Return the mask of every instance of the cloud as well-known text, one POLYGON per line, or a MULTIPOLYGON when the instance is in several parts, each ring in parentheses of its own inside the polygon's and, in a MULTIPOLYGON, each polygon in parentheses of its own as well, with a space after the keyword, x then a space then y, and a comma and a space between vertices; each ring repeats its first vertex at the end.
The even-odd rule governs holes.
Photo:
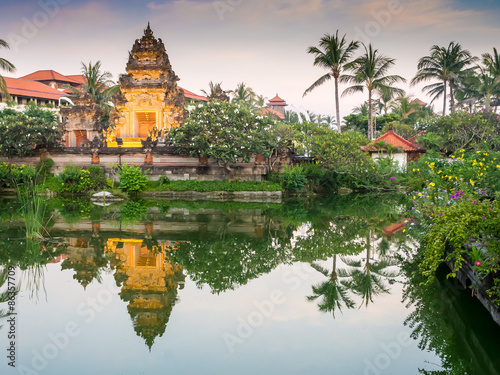
POLYGON ((164 9, 171 5, 171 2, 167 1, 164 3, 157 4, 156 2, 149 2, 147 5, 148 8, 154 10, 164 9))

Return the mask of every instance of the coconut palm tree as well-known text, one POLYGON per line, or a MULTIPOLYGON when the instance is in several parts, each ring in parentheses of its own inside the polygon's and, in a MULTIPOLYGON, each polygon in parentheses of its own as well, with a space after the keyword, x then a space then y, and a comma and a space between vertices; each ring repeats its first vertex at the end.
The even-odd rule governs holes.
POLYGON ((387 113, 395 97, 395 92, 392 90, 385 88, 387 87, 382 87, 378 92, 378 93, 380 97, 379 101, 380 111, 384 110, 384 114, 388 114, 387 113))
POLYGON ((363 103, 363 104, 357 106, 352 109, 352 112, 356 114, 359 114, 363 116, 368 116, 368 107, 367 103, 363 103))
MULTIPOLYGON (((3 58, 0 58, 0 70, 2 70, 11 73, 16 71, 15 66, 7 60, 3 58)), ((10 96, 7 90, 6 82, 5 81, 1 74, 0 76, 0 91, 8 98, 6 99, 10 99, 10 96)), ((0 48, 5 48, 9 49, 10 48, 8 43, 4 40, 0 39, 0 48)))
POLYGON ((373 49, 372 45, 367 46, 364 44, 365 53, 350 63, 346 65, 346 69, 352 71, 353 75, 345 75, 341 77, 341 82, 348 83, 353 85, 344 90, 342 96, 355 93, 364 92, 365 87, 368 92, 368 114, 369 118, 368 131, 368 139, 375 139, 375 128, 373 118, 373 93, 383 89, 388 90, 396 94, 398 93, 402 94, 404 90, 391 86, 399 82, 407 82, 404 78, 398 75, 387 75, 388 71, 395 63, 395 59, 389 58, 381 55, 377 49, 373 49))
POLYGON ((211 80, 209 83, 209 90, 208 92, 202 89, 201 92, 203 92, 208 99, 210 100, 229 101, 229 97, 226 93, 221 87, 222 83, 223 82, 215 83, 211 80))
POLYGON ((485 110, 490 110, 491 98, 500 96, 500 77, 496 77, 490 74, 491 70, 483 67, 479 67, 478 73, 476 77, 476 88, 478 95, 479 99, 481 99, 484 104, 485 110))
POLYGON ((356 41, 346 42, 346 34, 340 39, 338 29, 335 35, 325 34, 320 40, 318 47, 314 46, 309 46, 307 52, 315 56, 313 65, 327 69, 328 72, 317 80, 304 92, 303 97, 310 92, 333 78, 335 86, 335 99, 337 126, 337 131, 341 133, 341 125, 340 110, 338 90, 339 79, 346 64, 348 64, 353 54, 359 47, 360 43, 356 41))
POLYGON ((235 102, 248 109, 253 109, 256 96, 255 92, 243 82, 238 83, 236 89, 228 91, 232 96, 232 102, 235 102))
POLYGON ((299 115, 297 112, 291 111, 285 111, 284 113, 285 119, 284 121, 289 124, 294 123, 298 123, 300 122, 299 115))
POLYGON ((94 65, 89 61, 88 65, 82 62, 82 74, 85 80, 80 90, 67 85, 66 87, 70 89, 74 95, 78 95, 80 93, 88 93, 93 99, 96 104, 100 106, 108 107, 111 99, 120 89, 120 85, 116 84, 111 80, 112 76, 110 72, 107 71, 101 72, 101 61, 97 61, 94 65))
POLYGON ((393 112, 400 116, 404 122, 412 113, 417 113, 421 108, 419 104, 415 102, 413 96, 409 95, 402 95, 395 99, 393 104, 391 106, 393 112))
POLYGON ((487 53, 486 53, 482 55, 483 61, 483 63, 493 77, 500 77, 500 56, 496 48, 493 48, 493 54, 487 53))
POLYGON ((455 110, 455 90, 457 79, 466 71, 470 70, 469 66, 478 59, 472 56, 468 50, 464 50, 461 45, 452 41, 447 47, 442 47, 435 45, 431 47, 430 54, 421 58, 418 63, 417 68, 418 70, 410 85, 414 85, 431 80, 439 80, 440 82, 425 86, 423 90, 428 92, 433 98, 431 104, 443 94, 443 116, 446 116, 447 92, 448 86, 450 90, 450 95, 451 113, 455 110))

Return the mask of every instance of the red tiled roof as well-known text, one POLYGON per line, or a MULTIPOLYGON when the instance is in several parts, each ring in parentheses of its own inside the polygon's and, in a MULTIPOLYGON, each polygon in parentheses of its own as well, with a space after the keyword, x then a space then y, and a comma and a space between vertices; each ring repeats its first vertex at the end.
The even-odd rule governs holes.
POLYGON ((421 136, 426 134, 426 130, 422 131, 418 133, 412 137, 407 140, 411 142, 414 144, 417 144, 416 139, 421 136))
POLYGON ((278 94, 272 99, 270 99, 268 105, 286 106, 287 105, 285 101, 278 96, 278 94))
POLYGON ((424 102, 417 98, 415 99, 411 102, 419 105, 422 107, 428 104, 424 102))
POLYGON ((398 135, 391 130, 389 131, 366 146, 360 148, 364 151, 375 152, 379 151, 370 145, 379 141, 384 141, 390 144, 395 147, 401 147, 405 152, 416 151, 422 151, 422 149, 417 145, 409 141, 398 135))
POLYGON ((397 232, 405 228, 406 224, 406 222, 413 222, 413 220, 404 218, 399 222, 397 223, 393 223, 383 229, 382 231, 385 235, 390 236, 391 236, 397 232))
POLYGON ((57 100, 61 97, 65 96, 65 93, 59 91, 39 82, 22 79, 4 77, 7 87, 7 89, 10 95, 19 96, 47 99, 57 100))
POLYGON ((286 119, 285 118, 284 114, 281 113, 273 109, 269 108, 263 108, 259 110, 256 112, 265 116, 270 115, 271 115, 275 116, 282 120, 286 119))
POLYGON ((203 101, 208 101, 208 99, 206 97, 198 95, 190 91, 180 87, 177 88, 183 91, 186 98, 203 101))
POLYGON ((80 82, 67 76, 65 76, 53 70, 40 70, 35 72, 19 78, 34 81, 58 81, 68 83, 79 84, 80 82))
POLYGON ((86 83, 86 79, 84 75, 78 74, 80 75, 67 75, 65 76, 75 81, 80 84, 82 84, 86 83))

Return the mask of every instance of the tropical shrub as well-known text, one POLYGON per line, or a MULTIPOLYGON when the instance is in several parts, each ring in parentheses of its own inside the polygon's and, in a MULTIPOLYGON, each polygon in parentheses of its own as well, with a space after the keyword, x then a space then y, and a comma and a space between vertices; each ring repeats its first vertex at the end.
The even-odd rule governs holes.
POLYGON ((104 172, 104 168, 99 166, 90 166, 86 169, 89 173, 89 177, 92 181, 93 183, 93 187, 96 189, 103 189, 107 187, 107 180, 104 172))
POLYGON ((61 190, 65 192, 77 193, 81 193, 89 191, 95 187, 93 180, 90 177, 90 172, 86 170, 81 169, 78 165, 72 164, 68 164, 58 176, 61 186, 61 190))
POLYGON ((128 193, 137 193, 142 191, 146 189, 148 180, 147 177, 138 166, 124 164, 121 168, 119 172, 120 188, 124 191, 128 193))
POLYGON ((306 176, 304 172, 304 168, 300 166, 296 166, 292 167, 285 166, 282 171, 280 175, 280 181, 284 189, 289 191, 296 192, 304 190, 304 188, 308 181, 306 176))
POLYGON ((368 139, 364 136, 357 132, 345 132, 340 134, 326 126, 308 122, 297 124, 299 134, 297 140, 297 148, 298 152, 304 152, 310 155, 321 167, 339 172, 356 173, 368 173, 366 171, 375 167, 371 158, 367 153, 361 150, 361 146, 368 145, 368 139))
POLYGON ((456 111, 450 115, 439 118, 430 125, 427 130, 436 134, 443 139, 442 150, 448 154, 460 149, 467 151, 476 151, 486 146, 498 148, 500 132, 499 120, 495 117, 488 113, 479 112, 469 113, 466 111, 456 111))
POLYGON ((32 182, 36 174, 35 168, 31 166, 24 165, 18 166, 13 165, 2 162, 0 165, 0 187, 7 188, 16 188, 17 185, 20 185, 25 183, 32 182))
POLYGON ((52 159, 48 158, 42 158, 38 163, 36 167, 36 171, 37 177, 41 180, 42 180, 47 176, 51 175, 51 170, 54 165, 54 161, 52 159))

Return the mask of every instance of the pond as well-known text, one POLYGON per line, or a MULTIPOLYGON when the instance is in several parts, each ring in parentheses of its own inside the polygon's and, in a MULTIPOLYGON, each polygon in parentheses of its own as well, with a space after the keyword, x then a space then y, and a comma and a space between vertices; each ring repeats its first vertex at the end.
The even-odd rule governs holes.
POLYGON ((58 198, 44 201, 44 214, 39 214, 38 236, 27 238, 19 201, 11 199, 0 200, 0 270, 11 278, 1 279, 3 292, 12 282, 20 291, 11 306, 16 315, 4 316, 9 303, 0 303, 1 319, 2 374, 144 374, 171 373, 194 374, 416 374, 500 374, 499 341, 500 329, 476 300, 441 270, 434 285, 423 285, 404 245, 411 246, 403 236, 406 208, 396 195, 350 195, 316 199, 291 200, 281 204, 188 202, 141 200, 109 205, 96 205, 87 200, 58 198))

